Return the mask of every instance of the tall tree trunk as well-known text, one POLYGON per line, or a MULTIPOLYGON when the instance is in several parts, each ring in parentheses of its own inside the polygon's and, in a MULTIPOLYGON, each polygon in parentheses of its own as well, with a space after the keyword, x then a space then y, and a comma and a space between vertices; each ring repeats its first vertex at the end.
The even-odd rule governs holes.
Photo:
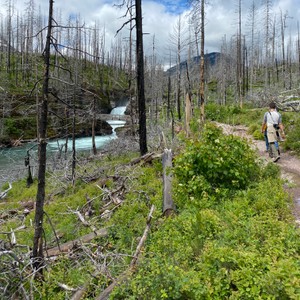
POLYGON ((47 35, 44 53, 44 59, 45 69, 43 85, 43 94, 39 104, 38 111, 39 116, 38 141, 38 184, 36 200, 36 207, 34 224, 35 228, 33 244, 33 265, 35 270, 42 276, 44 262, 43 255, 43 221, 45 194, 45 185, 46 163, 46 150, 47 144, 46 140, 47 136, 47 125, 48 109, 49 87, 50 61, 50 50, 52 26, 53 14, 53 6, 54 0, 49 0, 49 10, 47 35))
POLYGON ((242 95, 242 80, 243 82, 242 75, 242 43, 241 24, 241 0, 239 0, 238 3, 238 20, 239 18, 238 25, 237 44, 237 57, 236 74, 237 94, 238 102, 241 108, 242 108, 243 104, 242 95))
MULTIPOLYGON (((75 183, 75 179, 76 173, 75 175, 76 163, 76 145, 75 141, 76 125, 76 103, 75 105, 76 99, 76 89, 75 87, 73 98, 73 104, 72 111, 73 109, 72 126, 72 184, 74 187, 75 183)), ((77 84, 77 79, 76 82, 77 84)))
POLYGON ((286 64, 285 47, 285 33, 286 13, 283 17, 282 10, 281 12, 281 39, 282 57, 282 71, 283 75, 282 78, 284 79, 283 82, 283 86, 285 89, 285 85, 286 69, 286 64))
POLYGON ((265 26, 266 24, 265 31, 265 89, 269 88, 270 84, 270 53, 269 49, 270 41, 270 14, 271 0, 264 0, 265 4, 265 26))
POLYGON ((201 53, 200 66, 200 119, 201 123, 204 123, 205 121, 205 105, 204 90, 205 86, 204 69, 204 47, 205 35, 204 37, 205 32, 204 28, 204 24, 205 18, 204 20, 205 15, 204 10, 204 6, 205 0, 201 0, 201 44, 200 49, 201 53))
POLYGON ((167 95, 167 119, 169 122, 170 118, 171 102, 171 78, 169 74, 168 78, 168 82, 167 95))
POLYGON ((181 19, 179 16, 178 22, 178 26, 177 45, 177 76, 176 74, 177 80, 177 85, 176 89, 177 89, 176 97, 177 111, 178 115, 178 119, 181 120, 181 103, 180 99, 181 93, 181 19))
POLYGON ((8 3, 8 15, 7 32, 7 73, 10 73, 11 69, 11 48, 12 30, 12 5, 11 0, 8 3))
POLYGON ((92 144, 93 154, 95 155, 97 154, 97 150, 95 140, 95 135, 96 119, 96 98, 94 95, 93 100, 93 110, 92 114, 93 112, 92 125, 92 144))
POLYGON ((139 120, 139 134, 140 154, 143 155, 148 152, 147 145, 146 117, 145 97, 144 84, 144 65, 143 42, 142 18, 141 0, 135 0, 136 12, 136 34, 137 42, 136 40, 137 63, 137 94, 138 98, 139 120))
POLYGON ((297 35, 298 37, 297 42, 298 58, 298 76, 300 76, 300 35, 299 26, 299 22, 297 22, 297 31, 298 35, 297 35))

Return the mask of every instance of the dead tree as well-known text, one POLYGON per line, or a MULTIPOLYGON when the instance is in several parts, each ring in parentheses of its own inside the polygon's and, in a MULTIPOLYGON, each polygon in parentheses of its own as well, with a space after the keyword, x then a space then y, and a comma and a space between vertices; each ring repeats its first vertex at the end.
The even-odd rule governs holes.
POLYGON ((204 95, 205 85, 204 70, 205 72, 204 63, 205 63, 204 58, 204 53, 205 35, 204 24, 205 24, 204 20, 205 16, 204 9, 204 1, 206 0, 201 0, 201 7, 200 11, 201 17, 201 45, 200 49, 201 53, 200 66, 200 119, 201 123, 204 123, 205 119, 205 99, 204 95))
POLYGON ((174 212, 175 210, 174 202, 173 201, 171 191, 171 182, 172 176, 171 178, 172 159, 172 151, 168 149, 165 149, 164 152, 162 159, 163 169, 163 215, 168 216, 174 212))
MULTIPOLYGON (((145 155, 148 151, 147 146, 146 109, 145 89, 144 62, 143 37, 142 14, 142 7, 141 0, 135 0, 135 17, 136 39, 136 58, 137 72, 136 70, 137 90, 138 109, 139 117, 139 138, 140 152, 141 156, 145 155)), ((123 29, 127 24, 131 24, 132 18, 130 20, 124 23, 117 33, 123 29)), ((132 7, 131 0, 127 0, 127 5, 129 8, 127 13, 131 11, 132 7)), ((125 0, 121 6, 121 7, 125 4, 125 0)))
POLYGON ((138 98, 139 118, 139 134, 140 154, 143 155, 148 152, 147 145, 147 141, 146 118, 145 96, 144 83, 144 62, 143 39, 142 16, 142 9, 141 0, 135 0, 136 18, 135 16, 136 24, 136 37, 137 41, 136 42, 137 64, 137 94, 138 98))
POLYGON ((43 93, 38 106, 38 184, 36 200, 36 207, 34 223, 34 230, 35 228, 33 243, 33 251, 32 255, 34 268, 38 274, 42 275, 44 262, 43 247, 43 218, 44 212, 45 192, 46 162, 47 144, 46 140, 47 136, 48 102, 49 96, 49 88, 50 66, 50 52, 51 38, 53 15, 53 6, 54 0, 49 0, 49 10, 47 34, 46 43, 44 53, 44 60, 45 70, 43 84, 43 93))

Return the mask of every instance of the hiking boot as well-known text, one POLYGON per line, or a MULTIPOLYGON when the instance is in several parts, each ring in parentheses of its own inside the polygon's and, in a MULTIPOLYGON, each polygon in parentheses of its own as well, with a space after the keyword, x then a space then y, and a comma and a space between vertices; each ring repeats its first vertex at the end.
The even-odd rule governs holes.
POLYGON ((280 158, 279 154, 278 156, 273 159, 273 162, 277 162, 280 158))

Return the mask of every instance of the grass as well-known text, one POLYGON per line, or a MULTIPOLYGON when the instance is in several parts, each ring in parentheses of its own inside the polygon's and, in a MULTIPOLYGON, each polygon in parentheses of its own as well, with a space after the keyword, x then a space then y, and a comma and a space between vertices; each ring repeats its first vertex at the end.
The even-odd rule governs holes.
MULTIPOLYGON (((200 283, 207 274, 199 275, 197 268, 207 269, 207 273, 214 274, 217 265, 230 267, 233 259, 241 262, 246 259, 249 269, 253 271, 251 262, 258 264, 275 260, 276 244, 281 246, 279 254, 284 256, 285 247, 299 247, 293 242, 296 234, 290 227, 290 213, 285 205, 289 201, 281 188, 281 183, 276 181, 279 175, 278 170, 272 165, 266 166, 261 175, 267 178, 274 177, 273 181, 266 181, 234 195, 229 200, 220 192, 212 196, 205 192, 201 197, 185 195, 183 199, 174 199, 183 205, 174 218, 166 219, 161 215, 162 201, 162 167, 160 159, 156 159, 148 164, 130 164, 133 158, 140 156, 136 151, 129 151, 96 156, 91 159, 83 157, 78 162, 76 170, 77 179, 74 186, 71 185, 69 173, 63 170, 47 174, 47 179, 44 230, 47 246, 56 246, 54 230, 61 243, 72 240, 91 232, 91 228, 82 224, 74 212, 79 210, 91 225, 98 229, 104 227, 109 228, 109 236, 95 239, 78 250, 74 249, 69 253, 69 257, 61 257, 46 265, 45 274, 46 282, 35 291, 42 298, 64 299, 72 294, 61 289, 59 285, 63 283, 71 287, 79 287, 88 282, 89 287, 87 293, 91 299, 96 297, 109 283, 127 268, 145 227, 148 213, 152 203, 156 207, 152 221, 151 232, 142 251, 143 260, 141 264, 141 269, 129 284, 133 293, 146 289, 161 291, 165 298, 170 293, 199 293, 200 283), (271 259, 260 258, 258 248, 262 242, 262 238, 266 240, 272 252, 271 259), (174 291, 169 291, 162 287, 165 279, 170 280, 170 287, 174 282, 174 291), (87 199, 92 200, 93 215, 86 215, 87 199), (122 204, 116 208, 111 202, 112 196, 120 197, 122 204), (114 211, 109 219, 100 217, 105 210, 114 211), (287 234, 288 239, 281 235, 275 239, 276 231, 271 228, 281 230, 287 234), (277 187, 270 198, 267 193, 274 183, 277 187), (262 235, 261 230, 267 231, 270 236, 262 235), (124 194, 119 189, 122 185, 124 189, 124 194), (193 201, 199 201, 199 205, 194 205, 193 201), (242 242, 236 249, 234 244, 242 242), (187 286, 192 286, 189 292, 187 286), (198 214, 198 221, 194 218, 198 214), (165 265, 167 271, 162 270, 165 265)), ((34 230, 33 225, 34 211, 24 218, 21 203, 35 201, 37 185, 36 180, 30 188, 26 188, 26 180, 15 182, 2 207, 2 212, 14 209, 18 212, 18 217, 13 217, 0 224, 0 239, 8 243, 11 237, 8 233, 23 225, 27 227, 15 232, 18 244, 31 247, 34 230)), ((228 108, 208 106, 206 111, 221 123, 231 117, 232 122, 249 126, 249 131, 257 132, 264 109, 241 110, 233 106, 228 108)), ((246 286, 247 270, 241 268, 232 270, 240 284, 246 286)), ((173 152, 185 151, 185 138, 181 138, 173 152)), ((28 252, 28 248, 15 248, 21 256, 28 252)), ((207 278, 212 290, 216 282, 211 278, 207 278)), ((216 277, 224 280, 222 268, 216 277)), ((118 293, 128 293, 121 287, 116 292, 116 298, 118 293)), ((274 281, 269 278, 271 287, 274 281)), ((294 268, 290 259, 288 263, 294 268)), ((275 273, 270 275, 277 278, 275 273)), ((175 189, 183 182, 179 182, 175 189)), ((267 246, 262 249, 268 251, 267 246)))

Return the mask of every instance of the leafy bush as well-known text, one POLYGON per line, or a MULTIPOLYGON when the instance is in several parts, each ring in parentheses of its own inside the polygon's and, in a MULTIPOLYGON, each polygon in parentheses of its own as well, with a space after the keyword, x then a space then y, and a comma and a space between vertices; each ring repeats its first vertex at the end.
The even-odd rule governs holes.
POLYGON ((286 114, 285 116, 287 120, 284 124, 286 128, 285 132, 286 134, 286 139, 284 143, 282 144, 283 148, 287 150, 291 150, 300 155, 300 143, 299 139, 300 133, 300 119, 299 115, 294 115, 286 114))
POLYGON ((36 118, 34 117, 23 117, 21 118, 9 118, 5 119, 4 125, 5 129, 5 133, 11 138, 20 138, 22 135, 22 138, 27 139, 32 138, 36 136, 36 118))
POLYGON ((234 116, 241 113, 241 111, 240 107, 235 105, 231 106, 223 105, 219 105, 215 103, 210 103, 206 105, 206 118, 212 121, 226 122, 230 123, 234 123, 234 116))
POLYGON ((5 129, 6 134, 12 137, 19 137, 23 131, 18 128, 18 126, 17 121, 15 119, 9 118, 7 119, 6 119, 4 123, 5 129))
POLYGON ((187 141, 186 151, 175 159, 175 169, 174 171, 183 194, 189 195, 189 197, 199 196, 205 193, 218 193, 221 191, 232 191, 245 188, 260 175, 260 170, 256 161, 256 157, 254 152, 246 142, 239 138, 232 135, 224 135, 220 129, 211 124, 206 124, 200 140, 191 140, 187 141))

